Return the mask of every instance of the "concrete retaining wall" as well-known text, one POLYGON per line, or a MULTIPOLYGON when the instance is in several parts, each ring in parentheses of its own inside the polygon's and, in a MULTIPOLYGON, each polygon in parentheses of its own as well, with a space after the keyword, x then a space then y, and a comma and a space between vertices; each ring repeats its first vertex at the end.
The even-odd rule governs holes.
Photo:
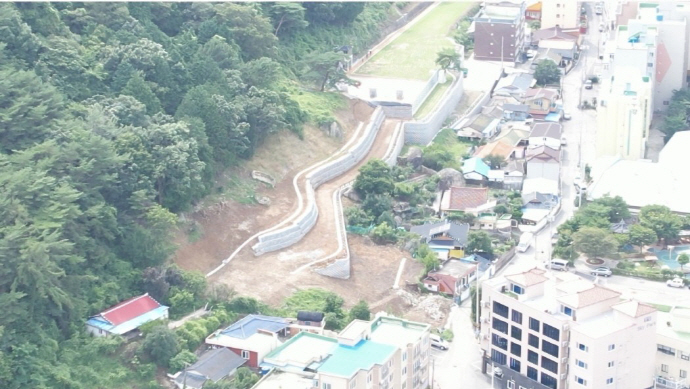
POLYGON ((314 226, 318 218, 318 209, 315 202, 315 189, 322 184, 340 175, 349 170, 362 160, 369 152, 385 117, 382 108, 378 107, 374 112, 362 138, 350 149, 344 155, 337 159, 319 167, 307 175, 305 186, 307 197, 307 205, 304 212, 299 216, 287 227, 258 236, 259 242, 252 247, 255 255, 259 255, 291 246, 303 238, 314 226))
POLYGON ((392 167, 397 164, 397 160, 404 146, 405 140, 405 134, 401 124, 399 123, 396 127, 394 131, 393 137, 393 141, 389 144, 389 148, 382 160, 392 167))
POLYGON ((443 125, 444 122, 456 108, 463 94, 463 77, 456 77, 453 83, 438 104, 435 110, 421 121, 407 122, 404 125, 406 143, 413 143, 425 145, 432 141, 443 125))
POLYGON ((386 105, 384 104, 379 105, 382 107, 387 118, 400 119, 411 119, 413 116, 412 105, 408 104, 390 104, 386 105))

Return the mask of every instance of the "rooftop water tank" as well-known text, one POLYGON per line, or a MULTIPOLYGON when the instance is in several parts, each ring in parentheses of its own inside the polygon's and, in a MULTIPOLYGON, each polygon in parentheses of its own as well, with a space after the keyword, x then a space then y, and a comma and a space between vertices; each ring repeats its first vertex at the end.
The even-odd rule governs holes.
POLYGON ((656 16, 656 20, 659 21, 663 21, 663 14, 657 14, 656 16))

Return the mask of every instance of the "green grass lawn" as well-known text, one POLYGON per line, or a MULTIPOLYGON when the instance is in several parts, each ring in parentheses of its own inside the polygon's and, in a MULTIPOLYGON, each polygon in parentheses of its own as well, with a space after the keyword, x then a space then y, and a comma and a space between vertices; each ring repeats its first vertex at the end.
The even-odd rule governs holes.
POLYGON ((448 77, 447 81, 442 84, 437 84, 429 95, 417 111, 414 116, 417 119, 422 119, 432 112, 436 107, 437 103, 441 100, 441 98, 446 92, 452 83, 452 78, 448 77))
POLYGON ((453 129, 444 129, 438 133, 438 134, 431 145, 427 148, 436 149, 440 149, 449 152, 452 156, 452 162, 446 165, 445 167, 450 167, 460 171, 461 165, 461 161, 471 145, 469 143, 460 141, 453 129))
POLYGON ((384 77, 425 80, 429 79, 431 70, 436 68, 435 61, 437 52, 444 48, 452 47, 453 43, 447 38, 454 23, 468 11, 476 3, 468 2, 451 2, 440 4, 423 18, 377 53, 358 70, 359 74, 384 77))

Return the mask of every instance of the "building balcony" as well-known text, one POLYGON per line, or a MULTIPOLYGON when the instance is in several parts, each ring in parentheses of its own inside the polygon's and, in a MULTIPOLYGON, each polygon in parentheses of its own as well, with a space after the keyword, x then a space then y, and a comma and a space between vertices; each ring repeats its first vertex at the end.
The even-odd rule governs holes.
POLYGON ((685 389, 688 387, 685 379, 676 380, 671 378, 661 377, 663 376, 656 376, 655 379, 655 388, 664 389, 685 389))

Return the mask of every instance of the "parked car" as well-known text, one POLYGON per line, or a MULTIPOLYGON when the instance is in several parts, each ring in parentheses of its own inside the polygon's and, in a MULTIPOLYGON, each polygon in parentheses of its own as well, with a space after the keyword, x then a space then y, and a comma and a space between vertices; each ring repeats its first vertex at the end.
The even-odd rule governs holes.
POLYGON ((557 245, 559 239, 559 235, 558 233, 554 233, 551 238, 551 243, 553 246, 557 245))
POLYGON ((535 57, 537 54, 537 50, 530 49, 526 51, 525 55, 527 59, 531 59, 535 57))
POLYGON ((565 137, 562 137, 560 142, 561 144, 561 146, 565 146, 567 145, 567 141, 565 137))
POLYGON ((562 259, 554 259, 544 265, 546 266, 545 267, 552 270, 567 271, 569 270, 569 262, 562 259))
POLYGON ((593 84, 592 80, 588 79, 588 81, 587 79, 585 83, 584 86, 585 84, 585 89, 591 89, 593 88, 593 84))
POLYGON ((564 110, 563 113, 563 119, 566 120, 571 120, 571 115, 569 111, 564 110))
POLYGON ((591 271, 591 274, 596 276, 600 276, 609 277, 613 274, 610 268, 606 267, 597 267, 591 271))
POLYGON ((681 288, 685 287, 683 278, 677 277, 675 278, 671 280, 667 280, 666 285, 670 287, 681 288))
POLYGON ((434 334, 430 335, 431 346, 434 347, 438 348, 442 350, 447 350, 449 347, 449 343, 438 335, 434 334))

